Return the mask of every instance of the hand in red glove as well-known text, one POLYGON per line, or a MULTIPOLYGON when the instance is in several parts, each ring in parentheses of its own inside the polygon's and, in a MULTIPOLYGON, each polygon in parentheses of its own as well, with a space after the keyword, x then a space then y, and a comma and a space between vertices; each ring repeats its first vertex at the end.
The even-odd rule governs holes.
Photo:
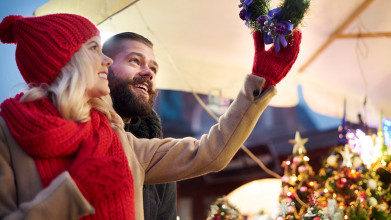
POLYGON ((96 201, 109 197, 114 196, 119 192, 123 191, 127 183, 127 169, 129 169, 127 164, 123 164, 120 159, 112 156, 93 157, 92 154, 94 147, 90 140, 86 140, 81 143, 80 149, 73 163, 69 169, 69 172, 82 193, 89 202, 96 201))
POLYGON ((302 32, 298 29, 292 32, 294 36, 290 35, 287 40, 288 44, 285 48, 281 46, 280 52, 276 53, 273 45, 269 50, 265 51, 265 46, 263 36, 259 31, 255 31, 253 34, 254 43, 255 47, 255 54, 253 64, 252 75, 256 75, 265 78, 266 80, 264 87, 264 91, 272 85, 276 85, 278 83, 284 78, 291 68, 296 60, 299 52, 299 47, 301 42, 302 32))

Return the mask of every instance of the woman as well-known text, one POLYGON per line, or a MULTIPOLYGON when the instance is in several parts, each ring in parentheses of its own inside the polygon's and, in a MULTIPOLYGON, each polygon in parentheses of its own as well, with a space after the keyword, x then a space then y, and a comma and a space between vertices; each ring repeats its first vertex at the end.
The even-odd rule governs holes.
POLYGON ((276 92, 274 85, 261 93, 265 79, 249 74, 242 89, 233 103, 215 126, 198 140, 190 137, 182 139, 138 139, 123 130, 123 122, 112 108, 107 79, 107 69, 112 63, 111 59, 102 54, 98 29, 88 20, 80 16, 71 14, 54 14, 38 17, 7 16, 0 25, 0 38, 3 43, 16 43, 16 60, 20 71, 24 79, 29 86, 26 92, 6 100, 1 104, 0 123, 0 218, 7 219, 94 219, 143 219, 142 202, 142 185, 182 180, 221 170, 225 167, 250 134, 262 112, 276 92))

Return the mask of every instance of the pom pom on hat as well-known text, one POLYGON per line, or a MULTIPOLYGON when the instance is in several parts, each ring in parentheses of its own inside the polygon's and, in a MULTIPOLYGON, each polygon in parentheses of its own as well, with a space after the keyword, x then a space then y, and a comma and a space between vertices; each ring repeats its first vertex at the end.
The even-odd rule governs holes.
POLYGON ((78 51, 82 45, 92 37, 99 35, 99 31, 95 25, 86 18, 78 15, 77 14, 53 14, 37 17, 24 17, 15 15, 11 15, 4 18, 0 25, 0 38, 3 43, 16 43, 16 49, 15 56, 18 67, 26 83, 44 83, 51 84, 57 76, 62 68, 69 62, 74 53, 78 51))
POLYGON ((16 43, 13 33, 13 25, 16 20, 20 18, 23 18, 23 16, 19 15, 11 15, 6 17, 5 17, 1 23, 0 24, 0 38, 1 42, 6 43, 16 43))

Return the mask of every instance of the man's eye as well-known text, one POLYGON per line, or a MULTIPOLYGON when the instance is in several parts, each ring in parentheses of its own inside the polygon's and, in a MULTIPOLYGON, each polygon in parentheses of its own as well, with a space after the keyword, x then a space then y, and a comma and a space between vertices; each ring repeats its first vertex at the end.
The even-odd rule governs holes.
POLYGON ((140 64, 138 63, 140 63, 138 59, 130 59, 129 62, 134 63, 138 65, 140 64))
POLYGON ((157 68, 153 67, 150 68, 150 69, 153 73, 157 73, 157 68))

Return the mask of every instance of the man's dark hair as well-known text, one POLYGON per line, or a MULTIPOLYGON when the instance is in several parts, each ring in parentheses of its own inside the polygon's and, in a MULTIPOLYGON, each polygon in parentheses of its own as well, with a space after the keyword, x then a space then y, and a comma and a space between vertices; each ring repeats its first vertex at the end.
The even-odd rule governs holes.
POLYGON ((107 40, 104 42, 102 50, 104 54, 112 58, 114 58, 116 54, 120 52, 121 51, 121 47, 120 42, 124 40, 131 40, 140 42, 146 45, 151 48, 153 48, 153 44, 150 40, 143 36, 135 33, 133 32, 122 32, 111 37, 107 40))

